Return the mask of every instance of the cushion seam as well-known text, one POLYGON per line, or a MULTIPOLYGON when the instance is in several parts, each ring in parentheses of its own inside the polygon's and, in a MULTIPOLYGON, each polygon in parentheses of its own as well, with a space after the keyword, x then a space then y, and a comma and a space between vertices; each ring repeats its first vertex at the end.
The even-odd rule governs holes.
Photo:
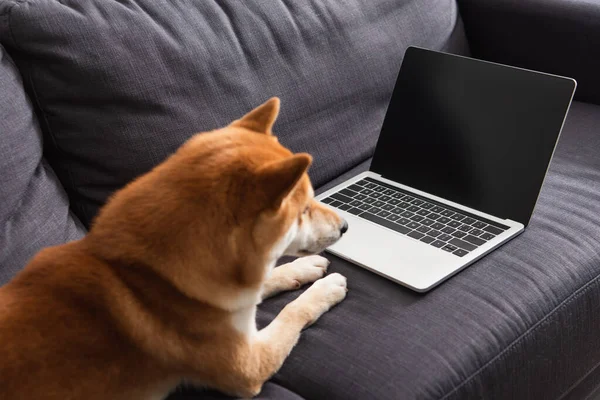
MULTIPOLYGON (((595 364, 588 370, 577 380, 562 393, 557 399, 558 400, 564 399, 566 395, 567 396, 580 384, 591 374, 600 366, 600 362, 599 362, 595 364)), ((588 395, 584 400, 589 398, 589 395, 588 395)))
POLYGON ((454 388, 439 399, 444 400, 470 382, 483 372, 488 367, 497 361, 527 338, 561 310, 587 292, 593 285, 597 284, 600 278, 598 274, 596 277, 586 283, 556 306, 541 319, 518 337, 507 347, 482 366, 476 371, 454 388))

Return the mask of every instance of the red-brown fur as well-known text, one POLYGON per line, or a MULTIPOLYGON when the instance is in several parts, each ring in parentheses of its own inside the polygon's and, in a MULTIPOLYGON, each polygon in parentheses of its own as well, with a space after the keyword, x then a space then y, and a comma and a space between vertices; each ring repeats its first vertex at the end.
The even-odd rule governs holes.
POLYGON ((274 99, 221 130, 194 136, 162 164, 117 192, 100 212, 88 235, 80 241, 41 250, 18 276, 0 290, 0 399, 159 399, 183 379, 232 393, 252 396, 281 365, 303 327, 340 299, 325 301, 326 293, 308 290, 304 301, 292 302, 269 329, 278 331, 271 341, 268 330, 256 338, 232 326, 232 319, 245 309, 251 311, 263 290, 269 294, 298 287, 303 282, 282 267, 269 276, 273 248, 293 224, 309 218, 325 219, 339 225, 343 222, 337 214, 314 201, 306 171, 312 159, 306 154, 293 155, 270 134, 280 103, 274 99))

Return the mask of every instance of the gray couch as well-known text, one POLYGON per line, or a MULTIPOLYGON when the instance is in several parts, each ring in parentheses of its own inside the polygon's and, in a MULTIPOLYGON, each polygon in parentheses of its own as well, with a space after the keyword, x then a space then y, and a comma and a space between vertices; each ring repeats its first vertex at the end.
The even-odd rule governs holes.
MULTIPOLYGON (((296 151, 309 151, 316 160, 310 172, 315 186, 323 190, 353 173, 367 169, 405 48, 411 44, 571 76, 580 84, 532 221, 524 234, 426 295, 418 295, 332 256, 332 270, 346 274, 351 289, 346 300, 307 330, 285 364, 264 389, 260 399, 592 399, 600 384, 600 176, 600 2, 587 0, 460 0, 353 0, 344 1, 106 0, 0 0, 0 284, 7 282, 40 248, 80 238, 109 194, 165 158, 193 133, 224 125, 273 95, 282 98, 282 114, 275 127, 281 142, 296 151)), ((258 316, 260 326, 267 324, 298 291, 265 301, 258 316)), ((171 400, 222 398, 214 392, 181 389, 171 400)))

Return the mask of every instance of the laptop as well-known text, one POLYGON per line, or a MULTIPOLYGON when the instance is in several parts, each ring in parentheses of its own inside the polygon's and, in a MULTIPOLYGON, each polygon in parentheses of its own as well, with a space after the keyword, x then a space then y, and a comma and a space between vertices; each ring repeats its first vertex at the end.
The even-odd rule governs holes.
POLYGON ((349 229, 340 241, 329 248, 329 252, 418 292, 426 292, 524 231, 531 217, 576 88, 576 82, 572 79, 410 46, 406 51, 383 123, 370 169, 319 195, 317 199, 335 209, 348 220, 349 229))

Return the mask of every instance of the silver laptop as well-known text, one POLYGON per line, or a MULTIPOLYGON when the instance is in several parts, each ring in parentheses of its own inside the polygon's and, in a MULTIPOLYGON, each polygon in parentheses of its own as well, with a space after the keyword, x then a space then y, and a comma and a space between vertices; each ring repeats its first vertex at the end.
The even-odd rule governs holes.
POLYGON ((350 228, 340 241, 327 251, 416 291, 424 293, 521 233, 528 225, 575 91, 576 83, 573 79, 412 47, 406 52, 381 130, 370 170, 350 179, 316 198, 334 208, 346 218, 350 228))

